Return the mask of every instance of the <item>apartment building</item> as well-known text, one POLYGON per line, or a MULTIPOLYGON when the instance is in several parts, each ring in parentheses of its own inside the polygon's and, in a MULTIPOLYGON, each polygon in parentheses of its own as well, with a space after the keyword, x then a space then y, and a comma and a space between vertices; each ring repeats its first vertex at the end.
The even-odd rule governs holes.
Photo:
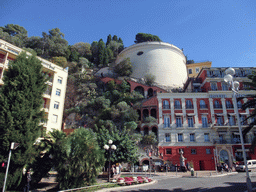
MULTIPOLYGON (((189 78, 184 87, 185 92, 181 93, 157 93, 159 117, 158 131, 159 145, 158 145, 161 158, 174 164, 179 164, 180 152, 182 149, 186 162, 193 162, 195 170, 214 170, 217 163, 222 162, 226 162, 231 166, 234 161, 242 161, 242 156, 241 143, 239 134, 238 123, 236 118, 233 93, 223 80, 225 68, 203 68, 198 74, 197 78, 189 78)), ((248 87, 243 83, 249 80, 246 75, 250 75, 255 68, 235 68, 236 73, 234 79, 240 82, 240 96, 247 95, 255 95, 256 91, 245 89, 248 87)), ((241 106, 248 99, 244 99, 238 102, 238 110, 240 114, 240 120, 242 123, 242 130, 246 127, 250 121, 244 121, 252 112, 256 107, 242 111, 241 106)), ((248 159, 255 159, 256 155, 249 152, 250 143, 256 134, 256 128, 255 126, 245 138, 245 146, 248 159)))
POLYGON ((198 75, 202 68, 210 68, 212 63, 213 62, 207 61, 203 62, 201 62, 186 64, 188 72, 188 76, 189 78, 194 77, 196 77, 198 75))
MULTIPOLYGON (((61 130, 62 126, 62 120, 64 105, 65 98, 66 88, 68 73, 68 69, 64 69, 61 67, 54 64, 53 63, 39 57, 37 58, 42 61, 43 68, 43 72, 47 74, 50 78, 47 84, 47 89, 43 95, 44 103, 42 107, 45 111, 45 115, 48 119, 47 122, 42 122, 45 131, 50 131, 54 129, 61 130)), ((3 79, 4 71, 8 70, 8 65, 11 60, 15 60, 16 57, 24 50, 9 43, 0 39, 0 86, 4 84, 3 79)), ((27 52, 27 54, 31 54, 27 52)))

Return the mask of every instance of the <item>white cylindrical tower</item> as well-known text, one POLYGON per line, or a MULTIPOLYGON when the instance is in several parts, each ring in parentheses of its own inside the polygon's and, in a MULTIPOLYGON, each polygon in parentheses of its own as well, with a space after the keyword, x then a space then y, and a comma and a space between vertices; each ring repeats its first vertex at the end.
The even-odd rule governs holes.
POLYGON ((186 59, 182 51, 177 47, 168 43, 160 42, 145 42, 143 43, 139 43, 126 48, 119 54, 116 60, 117 64, 126 58, 130 58, 133 68, 133 72, 131 77, 136 78, 143 78, 147 74, 153 74, 156 78, 155 82, 158 84, 174 88, 183 87, 183 83, 187 80, 187 76, 186 59))

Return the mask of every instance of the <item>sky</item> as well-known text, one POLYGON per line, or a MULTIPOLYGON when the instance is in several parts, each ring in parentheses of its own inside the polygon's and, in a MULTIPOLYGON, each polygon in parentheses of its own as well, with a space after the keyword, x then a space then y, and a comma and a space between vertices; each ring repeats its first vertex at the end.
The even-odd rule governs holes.
POLYGON ((28 36, 42 36, 42 32, 47 32, 54 28, 59 28, 61 32, 65 34, 65 39, 72 45, 79 42, 86 42, 90 43, 102 39, 105 43, 108 35, 116 35, 122 39, 125 47, 133 45, 137 33, 149 33, 157 36, 163 41, 174 45, 184 50, 184 54, 190 59, 196 62, 208 61, 212 61, 212 67, 256 67, 256 0, 145 0, 74 0, 70 1, 64 0, 5 0, 0 2, 0 26, 4 26, 8 24, 16 24, 25 28, 28 32, 28 36))

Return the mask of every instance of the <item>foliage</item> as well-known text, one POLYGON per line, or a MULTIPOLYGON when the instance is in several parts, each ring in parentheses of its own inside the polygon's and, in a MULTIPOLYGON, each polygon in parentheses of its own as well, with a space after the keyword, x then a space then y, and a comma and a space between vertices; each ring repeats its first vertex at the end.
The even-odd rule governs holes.
POLYGON ((61 67, 66 68, 67 66, 67 59, 64 57, 53 57, 51 60, 51 62, 61 67))
POLYGON ((114 68, 114 72, 118 74, 120 76, 130 76, 132 73, 132 67, 131 63, 130 58, 127 58, 125 59, 118 64, 116 64, 114 68))
MULTIPOLYGON (((99 145, 103 148, 105 144, 108 144, 108 140, 112 139, 114 146, 115 144, 117 148, 116 150, 112 152, 111 158, 111 162, 114 163, 127 162, 131 162, 136 163, 138 158, 137 148, 136 143, 137 142, 132 139, 132 136, 126 128, 123 128, 122 132, 117 129, 110 130, 104 129, 99 129, 99 131, 97 135, 99 145)), ((108 151, 105 151, 105 156, 107 160, 109 156, 108 151)))
POLYGON ((82 42, 78 42, 80 43, 76 43, 71 47, 74 49, 78 52, 80 57, 84 57, 88 59, 90 59, 92 55, 91 46, 91 44, 82 42))
MULTIPOLYGON (((256 95, 247 95, 246 98, 251 98, 247 100, 248 101, 244 103, 242 107, 243 110, 250 108, 254 108, 254 110, 252 112, 245 120, 246 122, 249 118, 250 120, 250 124, 243 130, 243 134, 244 138, 245 136, 256 124, 256 95)), ((252 75, 248 76, 248 78, 252 81, 250 82, 245 83, 250 86, 250 90, 256 90, 256 72, 254 71, 252 75)), ((254 153, 254 149, 256 145, 256 137, 254 137, 252 142, 251 149, 254 153)), ((242 99, 241 97, 240 99, 242 99)))
POLYGON ((150 41, 161 41, 161 40, 158 36, 150 34, 144 33, 138 33, 135 38, 137 40, 133 41, 136 43, 140 43, 150 41))
POLYGON ((11 24, 7 24, 5 27, 0 27, 0 39, 2 39, 15 45, 19 47, 21 47, 25 46, 27 39, 27 33, 26 29, 18 25, 11 24))
POLYGON ((75 132, 69 135, 65 140, 61 142, 61 148, 58 154, 58 157, 52 156, 58 160, 58 164, 55 168, 58 173, 57 177, 57 181, 59 184, 60 189, 67 189, 80 187, 93 184, 95 181, 96 176, 98 176, 99 172, 104 164, 104 159, 103 152, 100 148, 97 143, 96 136, 92 131, 82 128, 75 130, 75 132))
POLYGON ((146 145, 153 145, 157 144, 157 138, 155 134, 156 133, 149 133, 151 134, 145 135, 143 136, 141 141, 140 142, 141 144, 146 145))
POLYGON ((157 119, 151 116, 147 117, 146 116, 145 122, 150 123, 157 123, 157 119))
POLYGON ((150 74, 146 74, 144 77, 146 85, 152 86, 154 84, 155 80, 156 77, 154 75, 150 74))
MULTIPOLYGON (((44 113, 41 109, 43 102, 42 95, 46 88, 46 80, 42 74, 42 68, 41 61, 34 56, 28 56, 24 53, 21 53, 13 63, 12 61, 9 65, 8 71, 5 71, 4 84, 0 92, 0 146, 0 161, 3 161, 7 159, 11 142, 15 142, 20 144, 18 148, 12 152, 11 165, 9 171, 7 183, 8 188, 10 187, 17 188, 22 185, 22 171, 25 166, 26 165, 33 162, 37 153, 36 149, 32 146, 40 135, 40 132, 42 128, 39 124, 43 117, 44 113)), ((3 182, 4 173, 0 173, 0 182, 3 182)))

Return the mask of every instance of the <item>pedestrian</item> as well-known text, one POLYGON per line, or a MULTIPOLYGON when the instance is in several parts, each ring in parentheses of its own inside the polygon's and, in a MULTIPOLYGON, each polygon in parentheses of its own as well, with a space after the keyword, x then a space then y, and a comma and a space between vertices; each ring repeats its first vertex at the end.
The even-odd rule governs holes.
POLYGON ((120 176, 120 170, 119 163, 116 163, 116 178, 118 179, 120 176))
POLYGON ((24 188, 24 192, 29 192, 31 178, 31 174, 30 169, 28 169, 25 176, 26 176, 26 183, 24 188))
POLYGON ((115 174, 116 176, 115 171, 116 173, 115 165, 114 163, 111 168, 111 178, 115 179, 115 174))

